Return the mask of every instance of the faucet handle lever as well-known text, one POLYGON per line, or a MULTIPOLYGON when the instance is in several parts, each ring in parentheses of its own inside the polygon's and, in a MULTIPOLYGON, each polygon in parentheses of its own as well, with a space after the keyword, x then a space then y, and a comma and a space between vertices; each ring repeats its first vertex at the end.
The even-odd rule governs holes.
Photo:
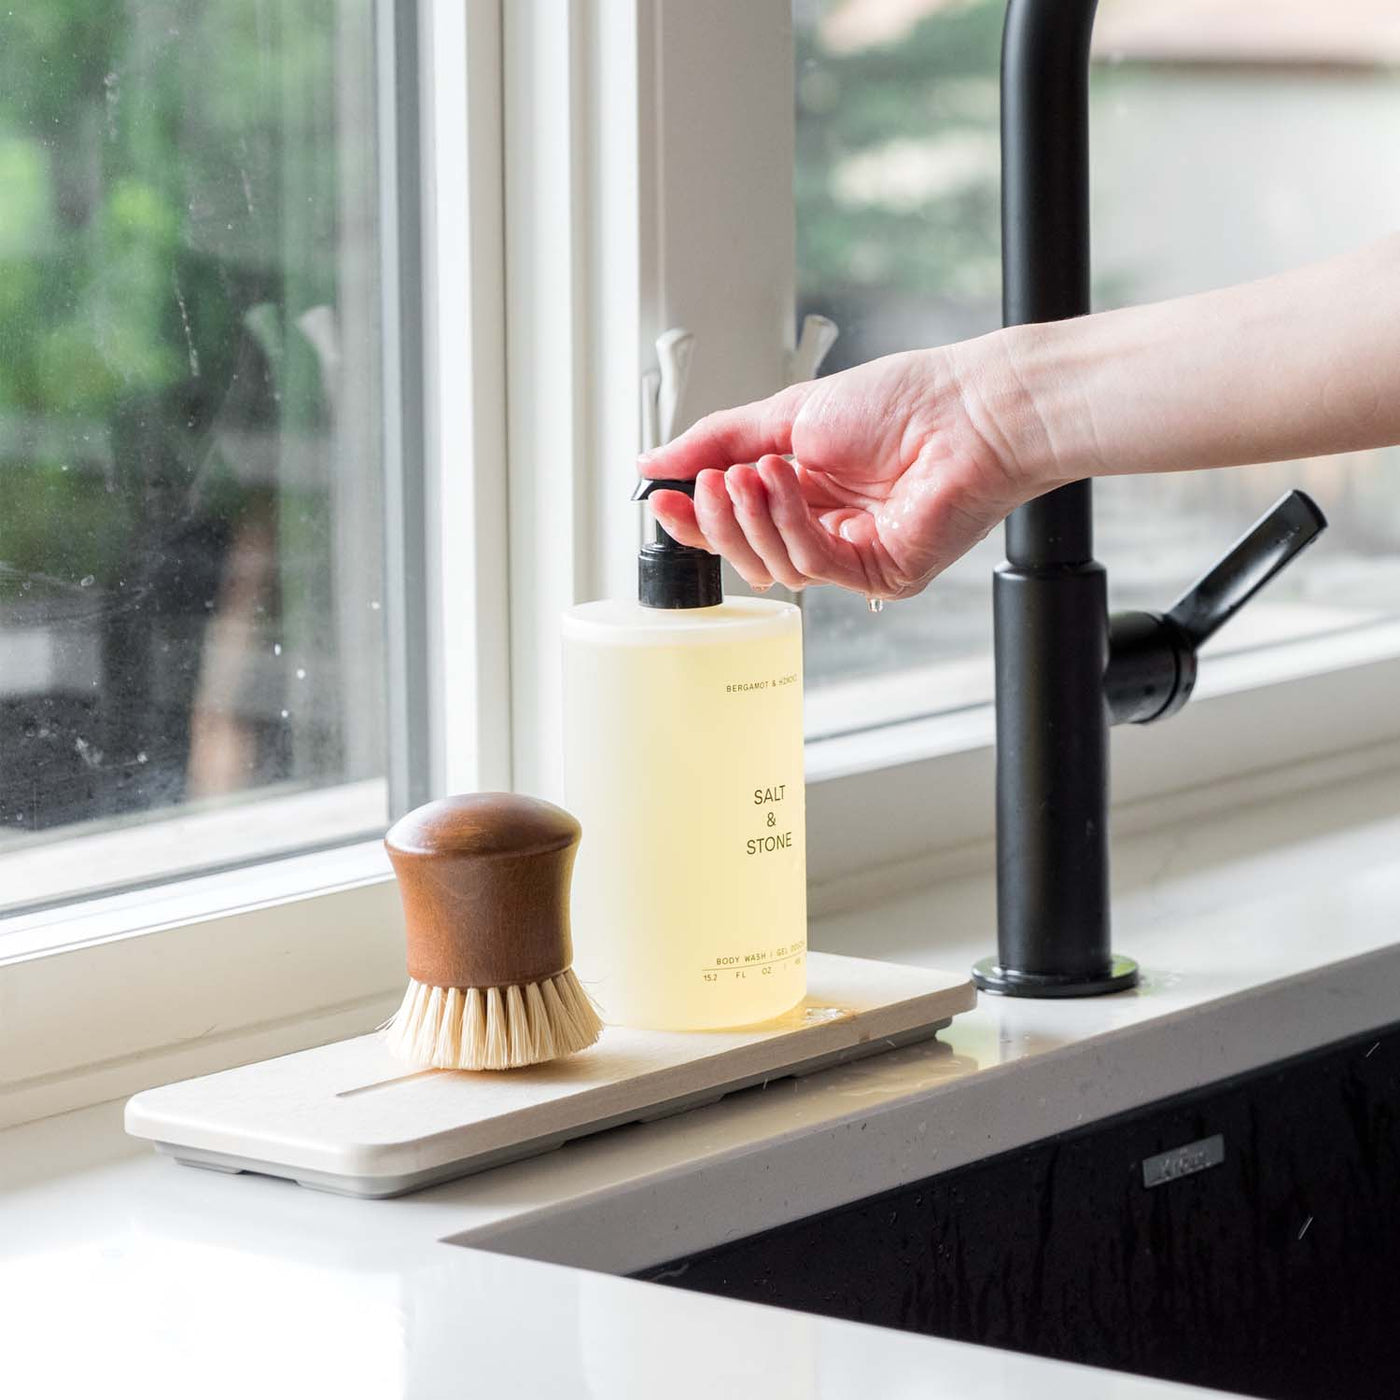
POLYGON ((1328 526, 1326 517, 1309 495, 1297 489, 1287 493, 1234 543, 1226 554, 1175 601, 1166 616, 1196 648, 1207 640, 1328 526))
POLYGON ((1196 683, 1198 649, 1326 527, 1326 519, 1311 497, 1296 489, 1285 495, 1235 542, 1228 552, 1178 599, 1165 615, 1148 612, 1118 613, 1110 619, 1110 659, 1105 675, 1105 691, 1112 723, 1147 723, 1169 716, 1184 706, 1196 683))

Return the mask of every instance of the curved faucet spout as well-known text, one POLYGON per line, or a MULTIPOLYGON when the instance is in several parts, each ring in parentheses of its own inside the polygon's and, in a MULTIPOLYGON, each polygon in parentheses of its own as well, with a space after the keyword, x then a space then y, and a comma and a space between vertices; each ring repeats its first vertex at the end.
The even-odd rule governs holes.
POLYGON ((1090 308, 1088 72, 1090 43, 1098 0, 1009 0, 1003 35, 1001 82, 1003 315, 1006 325, 1062 319, 1086 313, 1090 308))
MULTIPOLYGON (((1003 321, 1007 326, 1075 317, 1090 311, 1090 249, 1088 83, 1090 42, 1098 0, 1010 0, 1005 17, 1001 67, 1001 118, 1003 321)), ((1014 564, 1039 565, 1078 564, 1093 558, 1091 491, 1088 483, 1076 483, 1034 501, 1011 516, 1006 529, 1007 558, 1014 564)))

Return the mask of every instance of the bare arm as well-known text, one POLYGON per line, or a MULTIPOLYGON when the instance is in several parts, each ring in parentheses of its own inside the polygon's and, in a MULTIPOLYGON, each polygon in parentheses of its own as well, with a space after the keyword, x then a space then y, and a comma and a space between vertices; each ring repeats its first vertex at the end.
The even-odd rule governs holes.
POLYGON ((652 497, 658 518, 679 539, 726 554, 751 584, 833 582, 884 598, 913 595, 1017 505, 1058 485, 1087 476, 1235 465, 1400 444, 1400 236, 1354 253, 1262 281, 1182 299, 1046 325, 1013 328, 952 347, 894 356, 782 392, 757 404, 712 415, 641 462, 644 475, 698 479, 694 506, 677 492, 652 497))
MULTIPOLYGON (((1400 442, 1400 240, 1398 235, 1348 255, 1271 278, 1194 296, 1048 325, 1016 328, 986 339, 1002 343, 1014 396, 1028 399, 1039 426, 1021 424, 1027 440, 1017 445, 1032 476, 1049 485, 1089 475, 1240 465, 1361 449, 1400 442)), ((966 380, 970 406, 983 379, 975 357, 966 380)))

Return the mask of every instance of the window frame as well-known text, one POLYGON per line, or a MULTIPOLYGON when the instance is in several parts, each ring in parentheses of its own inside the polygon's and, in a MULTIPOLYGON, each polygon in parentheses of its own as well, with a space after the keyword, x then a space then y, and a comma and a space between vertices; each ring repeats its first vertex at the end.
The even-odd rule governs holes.
MULTIPOLYGON (((386 526, 391 811, 401 811, 437 791, 510 787, 504 354, 501 18, 500 0, 463 6, 442 0, 403 5, 375 0, 383 280, 386 526), (417 273, 422 296, 398 299, 417 273)), ((0 1127, 129 1093, 145 1086, 373 1028, 403 991, 401 914, 381 843, 374 840, 249 865, 0 920, 0 1127)))
MULTIPOLYGON (((696 336, 681 425, 716 407, 764 396, 785 383, 795 334, 791 0, 610 0, 604 5, 541 0, 423 0, 416 6, 379 1, 380 25, 409 26, 415 57, 398 35, 393 184, 410 215, 395 226, 421 264, 423 317, 391 307, 409 342, 421 335, 421 376, 410 352, 395 363, 402 422, 421 414, 423 475, 413 478, 413 441, 398 444, 389 559, 400 559, 396 675, 428 679, 396 690, 397 771, 418 775, 395 795, 399 808, 429 794, 489 787, 560 797, 558 613, 579 598, 631 592, 642 521, 628 496, 640 431, 640 398, 658 334, 681 325, 696 336), (404 101, 416 73, 421 129, 405 137, 404 101), (716 117, 709 73, 726 73, 725 103, 716 117), (416 141, 425 178, 408 168, 416 141)), ((398 900, 378 841, 77 905, 15 939, 0 926, 0 1125, 368 1029, 392 1009, 404 981, 398 900)), ((1207 662, 1197 698, 1168 725, 1114 730, 1114 828, 1138 830, 1400 764, 1400 627, 1397 623, 1207 662)), ((993 869, 993 750, 990 706, 808 742, 808 856, 813 914, 858 906, 953 875, 993 869)))

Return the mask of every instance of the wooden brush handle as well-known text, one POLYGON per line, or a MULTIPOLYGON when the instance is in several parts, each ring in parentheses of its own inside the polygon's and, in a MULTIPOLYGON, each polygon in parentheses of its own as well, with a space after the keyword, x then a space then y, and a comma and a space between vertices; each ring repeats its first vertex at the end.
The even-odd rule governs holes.
POLYGON ((409 976, 430 986, 489 987, 540 981, 566 970, 572 962, 568 890, 582 828, 571 814, 542 800, 506 793, 484 793, 441 799, 414 810, 392 826, 384 841, 397 877, 406 918, 409 976))

